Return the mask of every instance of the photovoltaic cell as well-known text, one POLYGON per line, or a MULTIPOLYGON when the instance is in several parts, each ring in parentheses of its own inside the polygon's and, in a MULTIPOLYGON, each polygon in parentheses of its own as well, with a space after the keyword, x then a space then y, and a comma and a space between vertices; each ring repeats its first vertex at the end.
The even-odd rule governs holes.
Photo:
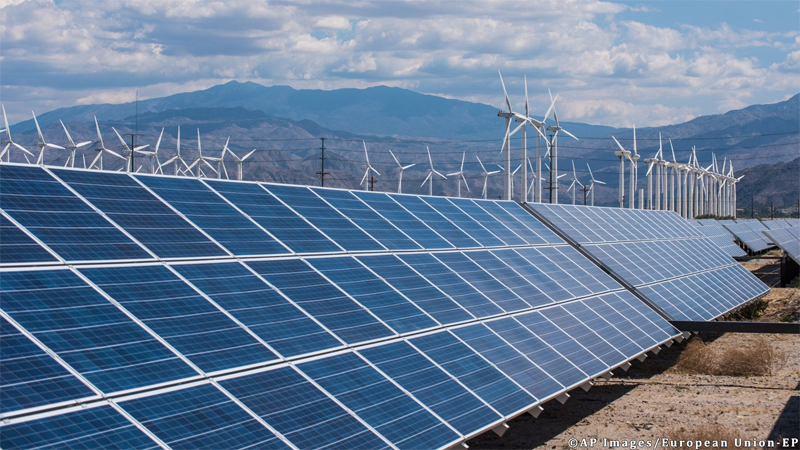
POLYGON ((464 309, 401 261, 400 259, 393 255, 381 255, 379 256, 367 256, 358 258, 361 263, 368 267, 441 324, 455 323, 475 318, 464 309))
POLYGON ((341 342, 317 323, 242 265, 238 263, 219 263, 215 264, 172 265, 173 268, 283 356, 290 357, 317 352, 342 346, 341 342))
POLYGON ((354 222, 361 228, 368 231, 372 237, 378 241, 389 250, 417 250, 422 248, 373 210, 366 204, 350 192, 341 190, 309 188, 316 194, 354 222))
POLYGON ((426 225, 431 228, 457 248, 479 248, 482 246, 461 229, 448 219, 426 203, 421 197, 404 195, 396 195, 386 194, 391 198, 404 207, 426 225))
POLYGON ((289 254, 289 251, 220 197, 209 189, 198 179, 152 176, 137 176, 138 180, 147 186, 210 236, 236 256, 255 255, 266 255, 289 254))
POLYGON ((309 189, 305 187, 284 185, 265 185, 261 186, 276 196, 346 250, 351 251, 385 250, 383 246, 322 200, 311 193, 309 189))
POLYGON ((549 308, 541 310, 541 314, 551 321, 562 330, 588 350, 609 367, 613 367, 623 362, 627 359, 622 353, 605 341, 598 334, 572 315, 565 309, 569 304, 563 307, 549 308))
POLYGON ((346 353, 298 364, 298 368, 309 376, 324 389, 400 449, 439 448, 458 440, 459 436, 395 385, 353 353, 346 353))
POLYGON ((481 205, 486 201, 480 200, 449 198, 448 200, 459 208, 490 231, 507 245, 527 245, 527 242, 521 238, 511 230, 481 207, 481 205))
POLYGON ((149 396, 127 401, 119 402, 120 406, 157 437, 173 449, 186 449, 209 448, 223 449, 244 448, 287 449, 291 448, 257 420, 210 383, 173 391, 149 396))
POLYGON ((100 288, 187 358, 205 372, 213 372, 226 369, 277 360, 277 356, 217 308, 163 266, 141 266, 83 269, 82 273, 100 288))
POLYGON ((406 333, 435 327, 440 325, 418 307, 407 299, 353 258, 349 257, 333 257, 331 258, 311 258, 306 261, 347 293, 366 307, 398 333, 406 333))
POLYGON ((161 447, 133 424, 110 406, 101 406, 25 422, 9 424, 0 428, 0 447, 7 450, 16 449, 86 449, 99 448, 160 449, 161 447))
POLYGON ((93 396, 94 392, 19 331, 5 319, 0 316, 0 388, 0 413, 5 413, 93 396))
POLYGON ((368 341, 385 337, 395 334, 367 311, 321 276, 301 260, 274 260, 272 261, 253 261, 246 263, 285 295, 317 319, 346 343, 354 343, 368 341))
POLYGON ((481 356, 448 332, 444 331, 437 333, 413 338, 409 342, 490 405, 503 415, 508 416, 521 411, 535 403, 536 399, 529 394, 481 356))
POLYGON ((151 259, 150 255, 41 168, 29 166, 12 166, 0 165, 0 207, 8 214, 59 255, 69 261, 127 260, 132 259, 151 259))
MULTIPOLYGON (((504 209, 504 210, 526 226, 530 230, 538 236, 545 242, 549 244, 560 244, 565 242, 551 230, 519 205, 514 202, 504 201, 500 201, 495 203, 504 209)), ((504 223, 507 221, 499 214, 495 216, 504 223)))
POLYGON ((257 184, 225 182, 221 181, 205 180, 204 182, 227 199, 292 250, 298 253, 318 253, 343 251, 341 248, 303 219, 281 203, 272 195, 257 184))
POLYGON ((432 255, 462 277, 469 280, 472 285, 482 293, 507 312, 519 311, 524 309, 528 309, 530 305, 524 301, 516 294, 462 253, 458 252, 445 252, 441 253, 433 253, 432 255))
POLYGON ((457 303, 476 317, 485 317, 505 313, 502 309, 458 275, 431 255, 419 254, 400 254, 399 258, 419 273, 425 276, 429 281, 440 289, 457 303))
POLYGON ((459 227, 482 246, 486 247, 503 246, 503 242, 482 225, 463 211, 457 207, 446 198, 442 197, 420 197, 424 202, 430 205, 441 214, 459 227))
POLYGON ((129 174, 104 172, 96 173, 82 171, 53 169, 57 175, 90 202, 158 256, 162 258, 224 256, 224 251, 166 205, 140 185, 129 174))
POLYGON ((58 260, 21 230, 12 222, 4 216, 0 215, 0 242, 2 242, 2 247, 0 247, 0 264, 31 263, 57 262, 58 260))
POLYGON ((452 332, 477 352, 485 357, 507 375, 540 401, 547 398, 555 392, 561 390, 561 386, 520 352, 498 336, 483 324, 477 324, 452 330, 452 332))
POLYGON ((390 447, 369 429, 289 366, 247 376, 228 379, 220 382, 221 386, 228 391, 298 448, 329 449, 354 448, 386 449, 390 447))
POLYGON ((0 295, 3 299, 3 310, 46 346, 103 392, 110 393, 191 377, 199 375, 116 307, 67 269, 24 272, 4 272, 0 278, 0 295))
POLYGON ((396 227, 401 230, 418 244, 425 249, 450 249, 454 247, 450 243, 413 215, 387 195, 382 193, 353 191, 353 194, 366 203, 388 220, 396 227))
MULTIPOLYGON (((540 254, 536 257, 524 258, 512 249, 492 250, 492 255, 506 264, 529 282, 536 287, 527 291, 526 299, 531 306, 536 307, 574 298, 575 296, 564 288, 561 283, 567 280, 567 284, 573 280, 568 274, 559 272, 559 281, 552 279, 554 271, 545 267, 546 258, 540 254)), ((529 254, 538 254, 537 249, 527 248, 529 254)))
MULTIPOLYGON (((471 251, 463 253, 469 258, 501 282, 526 302, 531 307, 544 304, 552 303, 552 300, 543 292, 537 288, 525 278, 511 268, 496 255, 492 252, 488 251, 471 251)), ((505 254, 497 253, 502 256, 506 256, 505 254)), ((531 269, 529 272, 534 273, 531 269)))
POLYGON ((415 349, 405 342, 395 343, 359 350, 360 354, 365 357, 374 365, 453 427, 464 436, 477 430, 485 428, 503 418, 415 349))

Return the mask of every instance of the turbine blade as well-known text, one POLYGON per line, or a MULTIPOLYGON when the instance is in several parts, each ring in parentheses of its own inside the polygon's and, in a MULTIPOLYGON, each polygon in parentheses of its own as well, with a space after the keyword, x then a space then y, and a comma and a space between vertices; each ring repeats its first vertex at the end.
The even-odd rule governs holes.
POLYGON ((131 151, 129 146, 126 143, 122 137, 117 130, 113 127, 112 128, 112 129, 115 133, 124 147, 127 151, 131 151))
POLYGON ((612 135, 612 138, 616 143, 622 152, 626 152, 626 150, 624 148, 616 138, 612 135))
POLYGON ((69 142, 73 147, 75 146, 74 142, 69 133, 65 125, 62 120, 59 119, 59 121, 62 126, 63 130, 64 130, 69 142))
POLYGON ((508 108, 508 112, 511 113, 512 111, 509 98, 507 92, 502 75, 499 69, 498 68, 498 73, 500 77, 501 84, 504 92, 505 100, 506 104, 508 108))

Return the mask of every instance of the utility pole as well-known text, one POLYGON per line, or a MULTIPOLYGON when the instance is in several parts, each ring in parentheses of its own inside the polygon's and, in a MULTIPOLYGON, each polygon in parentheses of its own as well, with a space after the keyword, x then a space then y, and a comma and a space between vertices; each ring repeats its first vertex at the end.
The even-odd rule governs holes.
POLYGON ((375 178, 372 174, 370 177, 370 191, 374 191, 375 178))
POLYGON ((774 202, 770 201, 770 218, 771 220, 774 219, 774 212, 773 203, 774 202))
POLYGON ((751 219, 754 218, 754 196, 751 195, 751 219))
POLYGON ((317 175, 320 175, 321 187, 324 187, 325 175, 330 174, 327 172, 325 172, 325 138, 323 137, 319 139, 321 139, 321 170, 316 172, 317 175))
POLYGON ((582 188, 583 192, 583 205, 586 206, 587 204, 587 194, 589 187, 590 186, 585 185, 584 184, 582 188))
POLYGON ((135 95, 135 129, 133 133, 127 134, 125 136, 131 136, 131 154, 129 172, 135 172, 135 137, 140 135, 138 132, 138 88, 135 95))

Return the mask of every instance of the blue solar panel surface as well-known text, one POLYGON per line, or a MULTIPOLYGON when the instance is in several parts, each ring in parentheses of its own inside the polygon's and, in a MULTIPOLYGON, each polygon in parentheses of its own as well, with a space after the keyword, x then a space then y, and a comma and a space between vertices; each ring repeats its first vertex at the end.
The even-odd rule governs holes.
MULTIPOLYGON (((667 321, 521 207, 512 202, 454 199, 301 187, 53 169, 63 181, 87 199, 78 198, 43 169, 0 165, 17 182, 3 199, 3 211, 47 244, 64 245, 26 214, 40 209, 65 230, 87 240, 52 249, 76 267, 16 269, 27 262, 3 258, 0 281, 2 337, 14 347, 1 349, 2 416, 11 418, 0 426, 3 448, 13 448, 50 426, 56 446, 68 447, 90 436, 148 448, 158 440, 168 447, 437 448, 452 446, 610 370, 680 335, 667 321), (96 254, 83 215, 119 241, 96 254), (69 409, 67 403, 84 398, 95 417, 69 409), (32 414, 55 404, 54 416, 30 420, 32 414), (47 204, 52 195, 63 195, 70 209, 47 204), (154 254, 158 262, 120 230, 130 234, 154 254), (100 394, 115 398, 114 406, 101 406, 100 394), (134 248, 140 252, 138 257, 118 257, 134 248), (82 221, 69 221, 78 210, 82 221)), ((686 224, 660 213, 592 210, 571 211, 561 225, 578 233, 594 255, 614 255, 617 270, 637 282, 637 289, 665 302, 676 312, 700 318, 714 317, 761 293, 759 282, 686 224)), ((2 225, 23 245, 38 245, 4 215, 2 225)))

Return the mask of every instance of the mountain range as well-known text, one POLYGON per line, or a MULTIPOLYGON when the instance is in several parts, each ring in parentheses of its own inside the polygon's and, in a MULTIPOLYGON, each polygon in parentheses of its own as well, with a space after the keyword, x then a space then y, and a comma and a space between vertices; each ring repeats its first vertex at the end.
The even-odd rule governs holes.
MULTIPOLYGON (((397 168, 389 150, 404 164, 418 164, 404 175, 405 192, 422 193, 428 190, 419 186, 428 168, 426 145, 430 149, 436 170, 445 173, 458 171, 462 160, 471 195, 478 196, 484 183, 478 157, 491 172, 500 163, 504 123, 493 106, 421 94, 400 88, 376 87, 365 89, 297 90, 284 86, 264 86, 254 83, 231 82, 208 89, 140 101, 137 107, 134 103, 73 106, 59 109, 37 116, 47 141, 63 145, 65 138, 58 119, 65 121, 76 142, 83 139, 96 140, 93 116, 97 115, 107 148, 123 149, 110 127, 123 134, 138 133, 136 145, 144 143, 154 146, 163 126, 165 130, 160 151, 162 161, 175 153, 177 127, 181 125, 181 147, 188 160, 197 153, 197 128, 201 133, 203 153, 219 153, 228 135, 237 155, 255 148, 257 153, 245 164, 246 179, 318 185, 322 139, 326 137, 326 186, 357 188, 365 167, 364 144, 369 148, 371 162, 381 172, 375 187, 380 190, 396 190, 397 168)), ((638 151, 647 159, 658 150, 660 132, 666 159, 672 159, 669 137, 679 162, 687 161, 694 145, 701 164, 709 166, 713 152, 721 163, 732 157, 737 174, 746 168, 766 164, 780 164, 800 157, 800 94, 782 102, 769 105, 756 105, 719 115, 702 116, 682 124, 637 129, 638 151)), ((588 182, 587 162, 604 186, 597 185, 596 203, 612 204, 616 196, 619 169, 612 134, 627 148, 632 150, 632 130, 562 121, 561 125, 580 138, 577 142, 562 134, 559 139, 560 173, 569 173, 560 189, 565 190, 572 177, 572 159, 576 166, 576 174, 584 183, 588 182)), ((16 141, 29 147, 37 140, 32 119, 11 126, 16 141)), ((436 180, 435 193, 453 195, 456 189, 455 180, 436 180)), ((518 165, 521 145, 520 132, 512 140, 512 168, 518 165)), ((500 195, 501 176, 493 175, 489 180, 489 197, 500 195)), ((49 149, 45 161, 63 165, 64 155, 49 149)), ((640 187, 645 187, 646 165, 639 164, 640 187)), ((529 157, 535 156, 535 142, 529 129, 529 157)), ((88 145, 86 159, 94 158, 94 145, 88 145)), ((774 190, 789 192, 793 190, 777 184, 774 190)), ((142 161, 144 171, 150 170, 148 161, 142 161)))

